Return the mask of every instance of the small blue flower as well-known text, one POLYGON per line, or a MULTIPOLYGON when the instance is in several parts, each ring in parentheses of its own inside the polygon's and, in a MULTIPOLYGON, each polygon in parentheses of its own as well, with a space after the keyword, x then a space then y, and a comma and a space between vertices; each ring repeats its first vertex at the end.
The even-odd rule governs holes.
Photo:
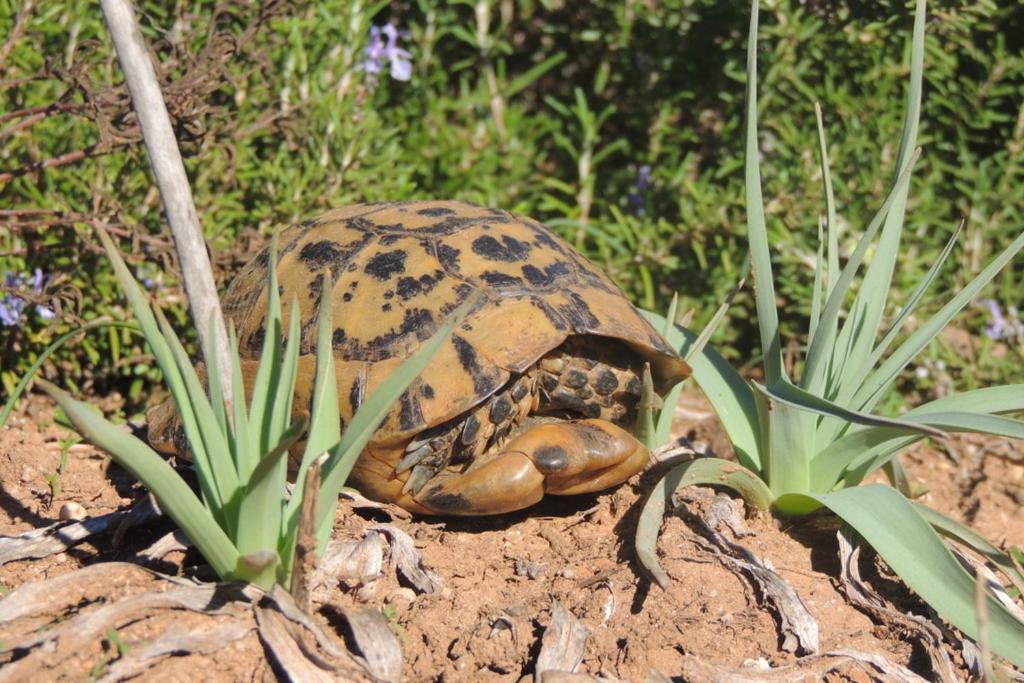
POLYGON ((370 40, 365 50, 365 58, 362 64, 362 69, 369 75, 372 82, 376 82, 376 77, 384 68, 385 64, 390 64, 390 76, 395 80, 406 81, 410 80, 412 68, 411 54, 407 51, 398 47, 398 31, 393 25, 389 24, 382 27, 370 26, 370 40))
POLYGON ((652 167, 648 164, 643 164, 638 170, 637 178, 634 184, 633 190, 628 197, 629 205, 635 216, 643 216, 645 212, 645 195, 650 186, 652 167))

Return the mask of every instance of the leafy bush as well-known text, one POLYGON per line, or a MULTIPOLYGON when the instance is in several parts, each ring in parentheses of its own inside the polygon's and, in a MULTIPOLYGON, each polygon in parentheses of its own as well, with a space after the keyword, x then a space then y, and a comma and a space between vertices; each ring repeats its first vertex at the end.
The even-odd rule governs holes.
MULTIPOLYGON (((551 224, 604 266, 639 304, 660 309, 677 289, 700 326, 736 280, 745 255, 742 176, 742 86, 745 3, 669 0, 652 5, 614 0, 589 3, 406 2, 389 5, 331 0, 302 6, 138 3, 144 32, 155 52, 205 228, 222 276, 252 252, 254 232, 314 215, 331 206, 365 200, 454 197, 524 212, 551 224), (395 44, 378 28, 388 25, 396 27, 395 44)), ((7 392, 51 339, 87 320, 124 317, 113 278, 85 224, 99 221, 132 247, 128 263, 184 324, 168 238, 162 228, 158 201, 99 10, 93 2, 41 3, 22 17, 17 0, 0 0, 0 24, 13 27, 5 44, 0 175, 5 212, 0 218, 0 269, 16 275, 42 269, 45 279, 38 303, 56 311, 55 321, 32 315, 0 330, 0 377, 7 392)), ((905 78, 901 3, 825 3, 778 0, 766 8, 761 46, 764 90, 762 126, 768 221, 782 300, 804 300, 810 293, 818 208, 807 190, 821 182, 814 158, 813 100, 821 97, 835 160, 841 224, 864 225, 886 190, 876 179, 891 171, 897 149, 876 143, 900 124, 893 103, 905 78)), ((1024 12, 1012 0, 944 1, 935 6, 926 46, 930 66, 920 142, 927 150, 912 180, 913 216, 896 284, 903 292, 922 275, 963 216, 968 218, 964 244, 936 284, 937 291, 955 291, 1019 230, 1024 194, 1021 161, 1024 142, 1024 12)), ((159 373, 127 332, 112 331, 61 351, 47 370, 101 391, 116 385, 136 395, 159 373), (117 360, 112 376, 96 362, 105 357, 117 360)), ((987 342, 982 331, 994 321, 988 307, 978 304, 964 323, 974 338, 975 361, 937 346, 957 386, 971 382, 975 363, 991 382, 1021 378, 1020 337, 987 342), (999 342, 1001 357, 985 355, 999 342)), ((741 293, 737 312, 714 340, 729 359, 745 362, 757 353, 752 298, 741 293)), ((987 293, 1003 310, 1024 299, 1021 269, 1006 269, 987 293)), ((787 305, 781 328, 793 338, 806 326, 808 312, 787 305)), ((854 242, 844 234, 839 245, 847 256, 854 242)))

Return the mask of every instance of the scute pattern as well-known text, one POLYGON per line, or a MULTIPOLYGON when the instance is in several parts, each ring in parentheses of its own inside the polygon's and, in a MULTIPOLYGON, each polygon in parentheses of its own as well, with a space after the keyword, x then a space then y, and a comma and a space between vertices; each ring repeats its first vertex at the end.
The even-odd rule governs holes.
MULTIPOLYGON (((621 340, 651 363, 661 384, 668 385, 680 378, 679 360, 604 274, 539 222, 456 200, 355 205, 329 212, 314 220, 290 227, 280 235, 278 274, 283 305, 298 304, 302 326, 300 373, 312 378, 315 320, 325 270, 332 274, 332 318, 338 326, 333 335, 342 417, 348 420, 368 393, 437 330, 445 316, 470 297, 479 295, 476 305, 424 373, 407 392, 374 438, 374 445, 398 442, 471 409, 572 335, 598 335, 621 340)), ((225 314, 236 325, 243 353, 255 359, 263 342, 268 253, 264 251, 239 274, 224 299, 225 314)))

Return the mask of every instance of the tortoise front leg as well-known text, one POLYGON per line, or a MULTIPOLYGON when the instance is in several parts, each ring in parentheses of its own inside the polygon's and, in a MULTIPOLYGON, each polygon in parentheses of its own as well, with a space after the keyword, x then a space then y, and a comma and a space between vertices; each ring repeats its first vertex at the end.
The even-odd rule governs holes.
POLYGON ((599 491, 621 483, 644 468, 651 457, 648 449, 626 431, 604 420, 593 419, 578 421, 541 424, 512 439, 498 454, 483 457, 480 464, 465 472, 439 474, 412 497, 418 505, 436 514, 467 515, 497 514, 525 508, 539 501, 545 493, 571 495, 599 491))

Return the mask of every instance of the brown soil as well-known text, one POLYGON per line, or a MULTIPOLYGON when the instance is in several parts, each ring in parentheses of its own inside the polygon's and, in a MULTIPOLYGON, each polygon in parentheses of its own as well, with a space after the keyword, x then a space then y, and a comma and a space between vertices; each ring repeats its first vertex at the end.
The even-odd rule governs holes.
MULTIPOLYGON (((652 672, 697 681, 693 661, 750 671, 794 663, 798 656, 783 649, 776 618, 745 579, 717 561, 682 514, 669 515, 663 527, 658 554, 672 581, 666 592, 641 577, 631 548, 639 507, 663 466, 600 496, 548 500, 528 511, 496 517, 461 520, 414 519, 395 511, 340 505, 334 537, 360 539, 371 522, 391 522, 412 537, 426 567, 440 576, 444 587, 432 594, 418 594, 392 572, 364 584, 350 581, 314 593, 314 614, 330 631, 339 627, 338 613, 355 606, 381 609, 402 644, 404 681, 529 680, 556 601, 591 630, 579 672, 611 679, 646 680, 652 672)), ((843 649, 874 653, 930 679, 934 676, 918 642, 904 629, 877 623, 849 603, 838 581, 835 527, 826 517, 795 524, 748 512, 745 531, 734 539, 788 580, 820 625, 822 652, 843 649)), ((53 523, 66 503, 79 504, 90 517, 127 507, 143 493, 130 477, 89 446, 72 446, 56 497, 46 477, 59 467, 63 429, 54 426, 46 409, 14 417, 0 435, 0 534, 11 535, 53 523)), ((1019 443, 973 436, 957 438, 943 451, 926 445, 910 450, 904 461, 914 481, 929 487, 923 502, 969 523, 997 544, 1023 546, 1024 454, 1019 443)), ((45 679, 78 680, 101 676, 117 662, 121 648, 138 648, 171 632, 212 627, 199 623, 214 618, 168 609, 151 611, 111 633, 81 643, 74 656, 50 664, 45 679)), ((8 563, 0 568, 2 590, 66 574, 103 561, 127 560, 173 528, 162 520, 132 529, 118 546, 107 533, 52 557, 8 563)), ((275 673, 254 630, 219 651, 168 654, 145 673, 148 681, 194 679, 200 671, 204 680, 274 679, 275 673)), ((0 625, 0 664, 15 662, 23 653, 11 648, 28 635, 90 610, 153 589, 152 578, 118 569, 67 603, 62 612, 0 625)), ((861 562, 870 566, 868 582, 899 609, 926 615, 930 612, 877 562, 861 562)), ((680 414, 680 429, 720 450, 728 449, 700 401, 691 397, 680 414)), ((210 577, 197 554, 176 551, 151 568, 171 574, 210 577)), ((830 669, 829 680, 873 680, 879 673, 851 660, 830 669)), ((708 503, 700 494, 688 506, 697 513, 708 503)), ((964 666, 957 653, 949 650, 955 666, 964 666)))

